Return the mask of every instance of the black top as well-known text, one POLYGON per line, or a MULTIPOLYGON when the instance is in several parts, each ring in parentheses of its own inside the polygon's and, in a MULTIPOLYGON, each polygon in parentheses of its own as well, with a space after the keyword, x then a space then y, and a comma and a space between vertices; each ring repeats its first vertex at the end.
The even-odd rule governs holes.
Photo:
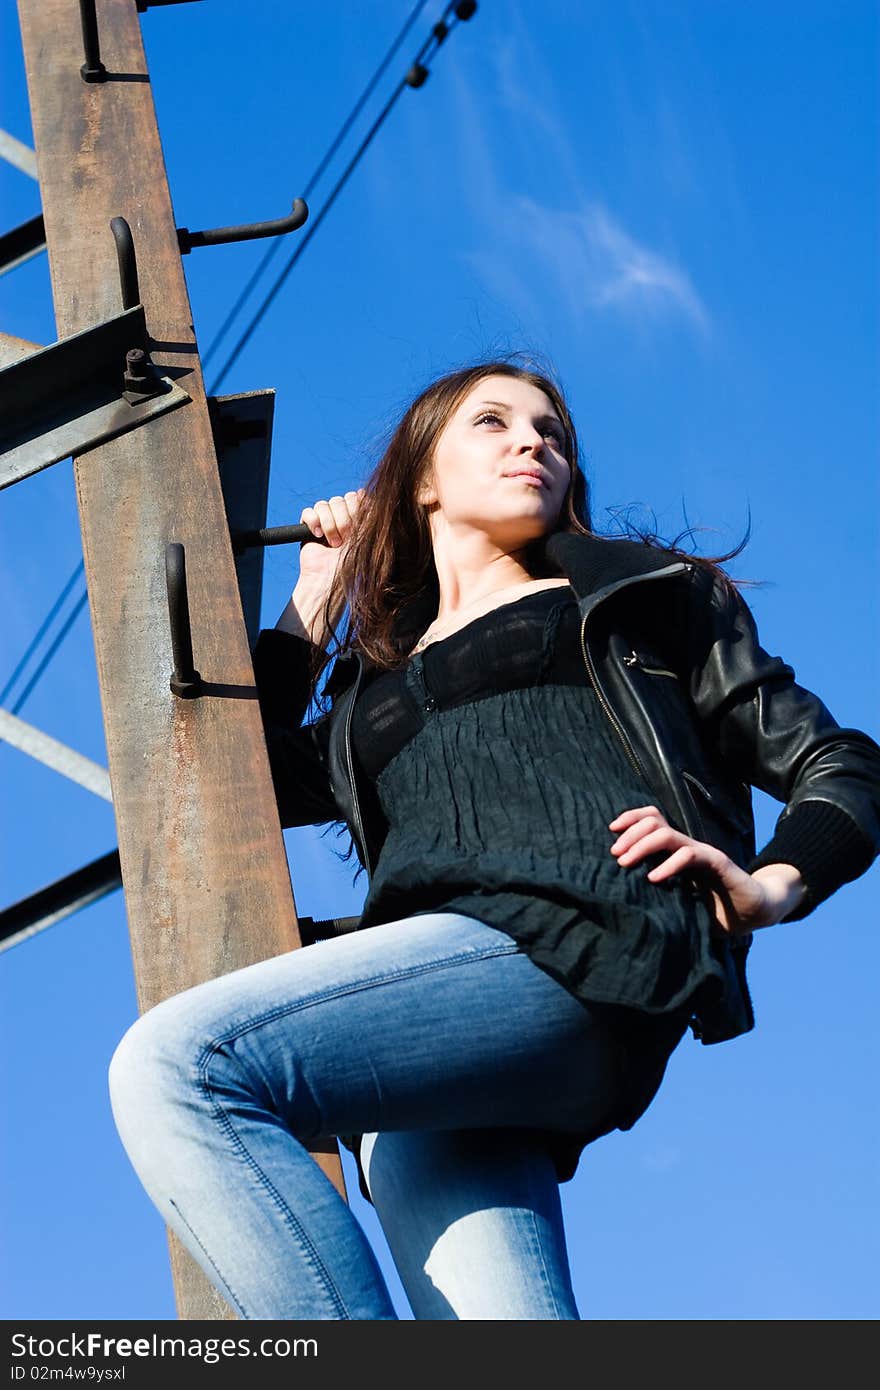
POLYGON ((432 910, 459 911, 502 929, 517 940, 533 961, 580 998, 661 1015, 685 1009, 696 990, 724 977, 712 947, 710 909, 682 880, 649 883, 646 871, 668 856, 656 854, 627 870, 609 852, 615 837, 607 824, 623 811, 646 803, 651 794, 629 758, 589 679, 580 644, 580 615, 568 585, 545 588, 498 607, 411 658, 403 670, 377 674, 358 698, 352 719, 352 740, 362 769, 373 779, 389 828, 362 912, 362 927, 432 910))

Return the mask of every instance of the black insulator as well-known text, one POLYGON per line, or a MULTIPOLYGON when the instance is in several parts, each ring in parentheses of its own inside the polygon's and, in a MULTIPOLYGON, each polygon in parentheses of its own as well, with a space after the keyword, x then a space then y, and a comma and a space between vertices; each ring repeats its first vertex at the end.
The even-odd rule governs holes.
POLYGON ((434 26, 432 31, 439 44, 445 39, 449 31, 448 25, 442 20, 439 20, 434 26))
POLYGON ((476 0, 459 0, 455 7, 455 11, 456 17, 460 20, 469 20, 473 15, 477 8, 476 0))
POLYGON ((429 76, 429 71, 425 66, 419 63, 414 63, 407 74, 405 80, 407 84, 413 88, 418 88, 422 86, 429 76))

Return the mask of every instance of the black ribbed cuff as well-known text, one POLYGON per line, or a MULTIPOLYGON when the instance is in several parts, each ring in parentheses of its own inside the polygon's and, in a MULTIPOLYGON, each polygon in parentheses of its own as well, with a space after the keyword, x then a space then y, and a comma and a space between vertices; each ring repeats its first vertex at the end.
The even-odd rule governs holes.
POLYGON ((842 885, 857 878, 869 868, 874 859, 874 847, 851 817, 834 803, 820 800, 807 800, 798 804, 778 821, 773 838, 745 868, 750 874, 758 868, 775 863, 788 863, 798 869, 806 886, 806 892, 799 905, 781 920, 786 922, 803 919, 842 885))

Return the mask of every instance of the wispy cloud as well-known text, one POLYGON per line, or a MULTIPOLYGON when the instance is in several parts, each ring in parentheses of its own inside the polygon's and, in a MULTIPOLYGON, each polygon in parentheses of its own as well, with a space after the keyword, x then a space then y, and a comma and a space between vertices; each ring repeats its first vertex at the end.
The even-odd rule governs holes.
POLYGON ((469 211, 489 248, 464 253, 485 284, 509 303, 539 320, 562 311, 578 322, 597 314, 618 314, 639 329, 678 318, 705 337, 711 333, 711 316, 686 268, 674 256, 647 245, 585 183, 585 160, 559 110, 550 76, 526 30, 513 34, 493 51, 494 90, 499 103, 508 113, 504 148, 494 146, 489 126, 475 105, 472 88, 465 79, 454 80, 461 135, 459 148, 468 167, 469 211), (565 203, 533 197, 523 188, 566 189, 565 203), (529 53, 528 81, 522 81, 522 53, 529 53))
POLYGON ((546 316, 548 302, 554 310, 560 305, 578 322, 602 311, 618 311, 641 323, 674 315, 684 319, 705 336, 710 332, 709 314, 685 269, 643 244, 626 231, 602 203, 594 200, 577 209, 549 208, 522 194, 505 198, 501 217, 497 204, 484 207, 484 215, 492 224, 489 234, 492 249, 467 252, 467 259, 495 291, 533 315, 546 316))
POLYGON ((520 198, 520 231, 537 258, 555 275, 561 287, 576 288, 575 301, 584 313, 589 307, 616 306, 639 315, 672 312, 683 315, 703 332, 708 331, 710 318, 686 271, 638 241, 624 229, 603 204, 594 200, 573 211, 546 209, 528 198, 520 198))

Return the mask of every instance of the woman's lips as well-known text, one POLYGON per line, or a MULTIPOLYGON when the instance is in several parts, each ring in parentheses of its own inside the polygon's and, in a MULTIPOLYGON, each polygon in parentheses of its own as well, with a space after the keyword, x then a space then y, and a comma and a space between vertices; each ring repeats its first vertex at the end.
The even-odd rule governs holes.
POLYGON ((506 477, 515 478, 538 487, 544 487, 545 485, 543 478, 536 474, 524 471, 505 474, 506 477))

